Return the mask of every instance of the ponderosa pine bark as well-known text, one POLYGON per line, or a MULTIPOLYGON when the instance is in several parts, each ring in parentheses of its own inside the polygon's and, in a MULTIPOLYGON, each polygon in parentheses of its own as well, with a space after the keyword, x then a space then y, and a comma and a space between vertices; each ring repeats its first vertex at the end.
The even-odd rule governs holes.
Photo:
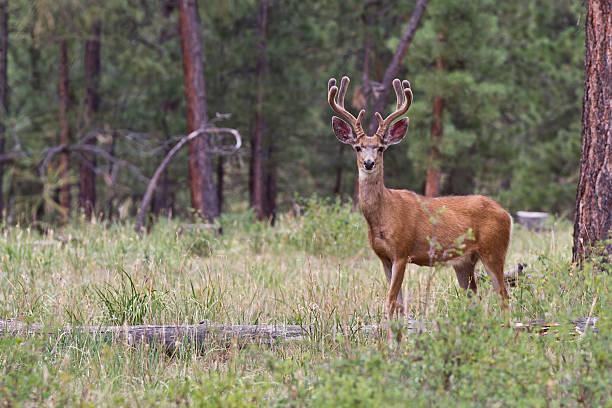
POLYGON ((256 68, 257 80, 256 109, 255 116, 255 127, 251 143, 251 168, 250 175, 252 178, 251 183, 251 189, 252 195, 250 202, 258 220, 266 219, 267 215, 264 210, 265 191, 264 158, 264 149, 263 144, 264 140, 265 122, 263 112, 264 86, 264 77, 267 71, 266 50, 266 45, 267 15, 268 5, 266 0, 262 0, 260 5, 259 36, 258 46, 259 52, 256 68))
MULTIPOLYGON (((594 246, 599 242, 611 239, 612 221, 612 13, 612 3, 608 0, 587 0, 586 32, 585 75, 582 120, 582 144, 580 164, 580 174, 578 184, 575 212, 573 260, 579 263, 591 254, 594 246)), ((608 241, 603 250, 608 261, 612 255, 612 242, 608 241)))
MULTIPOLYGON (((59 144, 69 145, 70 141, 70 130, 68 118, 69 100, 68 92, 69 82, 69 68, 67 50, 68 46, 66 40, 61 40, 59 46, 60 58, 59 65, 59 119, 60 127, 59 144)), ((60 203, 63 223, 66 223, 68 219, 70 206, 70 196, 69 185, 67 179, 69 168, 69 152, 63 152, 60 157, 59 172, 62 182, 60 189, 60 203)))
MULTIPOLYGON (((440 152, 439 148, 443 134, 443 114, 445 101, 443 97, 439 96, 434 96, 433 103, 433 119, 431 129, 431 144, 429 154, 429 158, 426 179, 425 192, 425 196, 432 197, 436 197, 440 195, 440 152)), ((443 68, 442 58, 438 57, 436 64, 436 69, 441 72, 443 68)))
MULTIPOLYGON (((86 41, 84 58, 86 91, 86 122, 90 127, 96 124, 96 116, 99 110, 99 103, 100 99, 99 94, 100 58, 100 32, 101 28, 99 23, 94 25, 91 38, 86 41)), ((87 219, 91 219, 95 206, 95 173, 96 159, 94 154, 83 154, 83 161, 80 166, 79 199, 79 203, 84 212, 87 219)), ((96 145, 96 138, 91 138, 87 143, 96 145)))
MULTIPOLYGON (((196 0, 179 0, 179 15, 185 86, 185 93, 187 112, 187 127, 189 133, 205 125, 208 119, 207 112, 205 81, 200 27, 196 0)), ((199 215, 211 222, 220 215, 216 189, 214 185, 212 164, 209 137, 203 133, 201 136, 193 139, 189 145, 189 174, 192 206, 199 215)))
POLYGON ((266 167, 264 172, 265 176, 263 208, 265 219, 269 220, 271 224, 274 224, 276 213, 276 195, 277 191, 276 180, 276 163, 274 159, 274 145, 273 141, 270 141, 265 156, 266 167))
POLYGON ((225 161, 223 155, 218 157, 216 173, 217 179, 217 197, 219 205, 220 211, 224 210, 223 209, 224 195, 223 196, 224 182, 224 165, 225 161))
MULTIPOLYGON (((8 2, 3 0, 0 4, 0 155, 3 155, 5 150, 5 120, 9 110, 8 99, 7 64, 8 34, 8 2)), ((0 163, 0 219, 2 219, 4 214, 3 179, 3 165, 0 163)))
POLYGON ((433 120, 431 128, 431 144, 429 154, 429 159, 426 177, 425 192, 425 196, 430 197, 436 197, 440 195, 440 169, 439 165, 440 155, 439 145, 440 145, 443 133, 443 127, 442 118, 444 106, 444 98, 435 95, 433 102, 433 120))

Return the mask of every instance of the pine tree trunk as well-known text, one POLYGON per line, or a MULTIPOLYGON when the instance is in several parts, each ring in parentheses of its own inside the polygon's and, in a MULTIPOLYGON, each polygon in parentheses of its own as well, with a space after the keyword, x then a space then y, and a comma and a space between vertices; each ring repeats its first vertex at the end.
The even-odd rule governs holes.
MULTIPOLYGON (((185 85, 185 92, 187 111, 187 125, 189 133, 205 125, 208 117, 207 112, 205 82, 202 48, 199 23, 199 19, 196 0, 179 0, 179 14, 185 85)), ((204 134, 192 140, 189 145, 189 174, 192 206, 199 215, 211 222, 220 215, 216 189, 214 185, 212 164, 209 137, 204 134)))
MULTIPOLYGON (((67 145, 70 143, 70 130, 68 116, 69 103, 68 88, 68 76, 69 66, 67 52, 67 43, 65 39, 60 42, 60 69, 59 98, 60 110, 59 114, 60 130, 60 134, 59 143, 67 145)), ((70 197, 69 184, 67 181, 69 166, 69 156, 68 152, 63 152, 60 157, 59 174, 62 180, 62 184, 60 188, 60 203, 62 214, 62 220, 64 224, 67 223, 70 206, 70 197)))
MULTIPOLYGON (((5 121, 9 110, 8 101, 7 63, 8 35, 8 1, 4 1, 0 3, 0 106, 0 155, 4 154, 5 148, 5 121)), ((0 163, 0 219, 2 219, 4 215, 3 178, 3 165, 0 163)))
POLYGON ((264 188, 263 207, 264 219, 268 220, 273 224, 275 220, 276 212, 276 194, 277 190, 276 185, 276 163, 274 157, 274 143, 271 141, 265 156, 266 168, 264 174, 265 179, 264 182, 264 188))
POLYGON ((252 192, 253 196, 251 200, 252 206, 258 220, 262 220, 266 218, 264 210, 265 189, 264 182, 265 184, 263 148, 265 125, 263 114, 264 84, 264 77, 267 71, 266 50, 266 45, 265 41, 267 25, 267 0, 262 0, 260 5, 259 40, 258 44, 259 54, 256 69, 258 85, 256 99, 255 128, 251 146, 252 176, 252 192))
POLYGON ((217 167, 216 174, 217 172, 217 197, 219 205, 220 211, 221 213, 223 210, 223 206, 224 198, 223 194, 224 184, 224 162, 225 162, 224 158, 221 154, 218 158, 217 167))
POLYGON ((439 165, 440 155, 439 146, 441 142, 443 132, 442 127, 442 119, 444 104, 444 99, 440 97, 436 96, 433 101, 434 111, 434 117, 431 130, 431 141, 432 145, 429 152, 429 161, 427 171, 425 189, 425 196, 432 197, 436 197, 440 195, 440 169, 439 165))
MULTIPOLYGON (((99 110, 99 91, 100 59, 100 32, 101 28, 99 22, 93 27, 92 38, 86 40, 84 61, 85 69, 85 79, 87 92, 86 97, 86 121, 89 127, 95 126, 96 120, 96 115, 99 110)), ((95 172, 96 160, 95 155, 89 154, 83 154, 83 161, 80 166, 79 201, 80 206, 83 210, 87 219, 90 220, 94 212, 95 204, 95 172)), ((87 142, 87 143, 96 145, 96 139, 94 138, 87 142)))
POLYGON ((429 197, 437 197, 440 193, 440 174, 439 161, 440 157, 439 146, 440 145, 443 133, 443 125, 442 120, 444 105, 444 100, 442 97, 436 96, 433 102, 433 120, 431 130, 431 144, 429 155, 429 161, 427 171, 425 190, 425 195, 429 197))
MULTIPOLYGON (((580 173, 577 192, 575 214, 573 260, 579 263, 591 254, 598 241, 611 239, 612 221, 612 34, 612 3, 608 0, 587 0, 585 75, 582 122, 582 144, 580 164, 580 173)), ((609 260, 612 255, 612 243, 608 241, 604 249, 604 256, 609 260)))
MULTIPOLYGON (((425 196, 432 197, 436 197, 440 195, 440 153, 439 148, 443 134, 443 124, 444 98, 435 95, 433 102, 433 119, 431 129, 431 145, 429 153, 429 157, 426 180, 425 191, 425 196)), ((442 57, 438 57, 436 64, 436 70, 440 73, 443 69, 442 57)), ((440 44, 444 38, 442 34, 439 37, 440 44)))
MULTIPOLYGON (((112 221, 113 217, 113 213, 116 193, 116 190, 113 175, 115 174, 117 165, 114 161, 110 166, 108 174, 111 181, 109 186, 109 190, 107 202, 106 207, 106 220, 112 221)), ((117 137, 118 139, 117 132, 112 132, 111 139, 111 143, 109 153, 111 156, 115 156, 116 153, 117 137)))

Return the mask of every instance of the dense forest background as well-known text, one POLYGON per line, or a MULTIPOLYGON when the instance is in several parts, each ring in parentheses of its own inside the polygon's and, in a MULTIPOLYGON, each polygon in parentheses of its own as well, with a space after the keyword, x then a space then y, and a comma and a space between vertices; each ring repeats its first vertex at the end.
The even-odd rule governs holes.
MULTIPOLYGON (((184 79, 178 4, 171 0, 145 1, 13 0, 5 3, 8 93, 1 120, 3 125, 2 178, 3 208, 9 222, 58 221, 62 205, 68 205, 73 216, 82 213, 83 165, 91 170, 95 195, 93 213, 110 219, 134 215, 154 171, 179 137, 187 134, 184 79), (51 156, 53 147, 85 141, 101 150, 88 155, 79 149, 51 156)), ((414 95, 407 138, 385 154, 386 185, 424 193, 428 168, 439 168, 440 194, 486 194, 510 210, 539 210, 572 217, 579 171, 581 116, 584 74, 584 9, 581 2, 570 0, 514 1, 468 0, 429 2, 402 60, 398 77, 410 80, 414 95), (441 135, 431 131, 437 114, 441 122, 441 135), (435 113, 435 101, 443 101, 443 110, 435 113)), ((352 80, 346 104, 353 112, 368 106, 366 125, 373 116, 372 104, 418 1, 369 1, 222 0, 198 3, 208 114, 218 125, 239 130, 244 145, 233 155, 212 154, 215 181, 222 212, 242 212, 252 206, 255 177, 263 186, 268 215, 291 208, 299 196, 339 196, 345 201, 353 198, 356 176, 353 152, 333 136, 326 89, 328 78, 348 75, 352 80), (257 160, 262 171, 253 172, 253 160, 257 160)), ((155 214, 191 215, 187 149, 183 150, 162 176, 150 209, 155 214)), ((386 102, 387 112, 395 101, 390 96, 386 102)))

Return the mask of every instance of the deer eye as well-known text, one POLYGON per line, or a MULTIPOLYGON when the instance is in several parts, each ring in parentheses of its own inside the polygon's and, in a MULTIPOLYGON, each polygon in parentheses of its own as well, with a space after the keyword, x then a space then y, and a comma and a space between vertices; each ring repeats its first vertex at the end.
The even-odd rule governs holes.
POLYGON ((383 152, 384 150, 384 146, 383 148, 382 146, 378 148, 379 153, 380 152, 383 152))
POLYGON ((361 147, 359 146, 355 146, 355 150, 358 152, 362 151, 361 150, 361 147))

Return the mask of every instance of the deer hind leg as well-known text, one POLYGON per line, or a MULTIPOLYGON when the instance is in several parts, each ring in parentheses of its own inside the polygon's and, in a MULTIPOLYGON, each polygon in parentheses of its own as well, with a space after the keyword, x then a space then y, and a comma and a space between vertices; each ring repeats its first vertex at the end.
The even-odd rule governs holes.
MULTIPOLYGON (((386 259, 381 259, 386 277, 389 284, 391 286, 393 274, 393 264, 390 260, 386 259)), ((401 284, 400 285, 399 290, 396 301, 398 314, 405 317, 405 311, 402 293, 401 284)))
POLYGON ((468 295, 477 294, 477 284, 474 273, 475 266, 478 260, 477 254, 473 253, 474 254, 469 254, 463 259, 461 263, 457 263, 453 265, 457 278, 459 284, 462 289, 469 290, 468 295))
POLYGON ((406 264, 406 260, 396 260, 392 266, 392 273, 389 291, 387 301, 387 315, 389 319, 393 318, 396 312, 403 314, 404 312, 403 303, 397 302, 400 300, 401 288, 404 276, 406 264))
POLYGON ((508 302, 509 296, 505 284, 503 276, 503 271, 505 260, 505 253, 501 254, 493 254, 488 253, 479 255, 491 280, 495 289, 501 297, 502 301, 502 309, 505 311, 508 307, 508 302))

